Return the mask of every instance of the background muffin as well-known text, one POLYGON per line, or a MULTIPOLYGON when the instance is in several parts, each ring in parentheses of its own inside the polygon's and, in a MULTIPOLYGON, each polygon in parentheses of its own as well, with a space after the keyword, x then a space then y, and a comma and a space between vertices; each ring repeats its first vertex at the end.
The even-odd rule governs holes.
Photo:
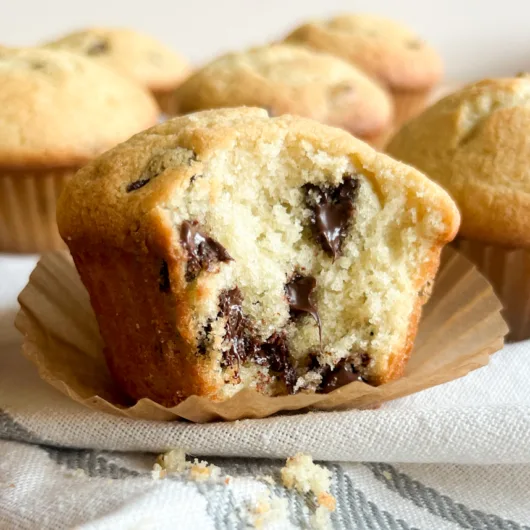
POLYGON ((66 180, 93 157, 157 121, 158 109, 150 94, 129 80, 80 56, 65 52, 37 49, 0 52, 0 251, 40 251, 60 246, 60 240, 55 224, 55 210, 56 198, 66 180))
POLYGON ((251 49, 241 52, 228 54, 216 59, 195 73, 177 89, 175 96, 176 111, 182 114, 194 111, 221 107, 256 106, 264 108, 273 116, 289 113, 312 118, 330 125, 344 128, 356 136, 375 144, 391 126, 392 112, 390 99, 382 89, 356 68, 336 57, 311 51, 302 47, 281 44, 251 49))
POLYGON ((65 50, 82 54, 107 66, 116 70, 137 82, 147 89, 152 92, 162 110, 167 113, 171 111, 171 101, 173 91, 189 73, 190 67, 185 59, 150 36, 128 29, 94 27, 72 33, 46 44, 46 47, 65 50))
POLYGON ((422 109, 433 86, 440 80, 442 73, 442 64, 440 56, 411 30, 391 20, 371 15, 345 15, 322 21, 311 22, 296 29, 286 38, 287 42, 300 44, 339 56, 360 68, 381 82, 392 94, 395 106, 395 121, 398 126, 422 109))
POLYGON ((505 314, 511 329, 510 339, 530 338, 530 185, 530 79, 524 77, 483 81, 468 86, 444 99, 404 126, 387 147, 391 155, 420 169, 447 189, 456 201, 462 213, 462 222, 458 245, 479 267, 492 283, 505 307, 505 314))

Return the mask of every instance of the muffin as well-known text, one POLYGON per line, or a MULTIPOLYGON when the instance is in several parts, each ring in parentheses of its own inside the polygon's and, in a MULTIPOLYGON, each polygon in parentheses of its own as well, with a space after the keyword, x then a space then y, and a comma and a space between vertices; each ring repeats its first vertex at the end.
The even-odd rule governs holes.
POLYGON ((297 392, 328 392, 357 379, 380 385, 401 375, 410 352, 422 308, 438 265, 441 247, 453 238, 460 218, 453 202, 442 189, 415 170, 373 150, 344 131, 311 120, 287 115, 271 119, 264 109, 242 108, 207 111, 170 120, 132 138, 83 168, 64 190, 58 205, 58 223, 91 300, 103 339, 109 368, 121 389, 134 400, 146 397, 169 407, 194 394, 221 402, 246 387, 271 396, 297 392))
POLYGON ((395 122, 398 126, 422 110, 428 99, 431 90, 442 77, 442 62, 440 56, 411 30, 391 20, 371 15, 345 15, 328 20, 311 22, 296 29, 286 38, 286 42, 304 45, 314 49, 330 53, 342 58, 357 66, 376 79, 389 90, 394 100, 395 122))
POLYGON ((149 93, 127 79, 82 57, 65 52, 35 49, 0 52, 0 251, 38 252, 63 246, 55 222, 56 199, 64 183, 89 160, 135 133, 156 123, 158 111, 156 104, 149 93))
POLYGON ((530 337, 530 216, 530 169, 527 164, 530 153, 530 78, 509 78, 482 81, 468 86, 442 100, 406 125, 393 139, 388 147, 390 154, 416 167, 443 186, 455 199, 462 214, 462 222, 457 245, 489 279, 505 307, 505 317, 510 327, 509 339, 516 340, 530 337))
POLYGON ((272 117, 287 113, 312 118, 327 124, 343 128, 360 138, 377 145, 392 123, 392 112, 391 101, 385 92, 356 68, 341 60, 332 56, 289 45, 273 45, 225 55, 216 59, 195 73, 177 89, 175 96, 176 111, 181 114, 202 110, 226 107, 253 106, 265 108, 272 117))
POLYGON ((172 113, 172 95, 175 89, 190 72, 190 66, 184 58, 150 36, 129 29, 119 28, 103 28, 97 27, 78 31, 46 44, 46 47, 66 50, 84 55, 131 78, 153 94, 163 112, 172 113))

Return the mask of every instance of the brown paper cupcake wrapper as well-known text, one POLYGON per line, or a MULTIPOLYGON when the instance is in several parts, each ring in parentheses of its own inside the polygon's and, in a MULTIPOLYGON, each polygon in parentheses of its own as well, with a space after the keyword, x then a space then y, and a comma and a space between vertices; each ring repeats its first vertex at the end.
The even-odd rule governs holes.
POLYGON ((181 418, 196 422, 266 417, 278 412, 308 409, 333 410, 377 407, 383 402, 405 396, 459 377, 488 363, 489 355, 501 348, 507 328, 500 314, 501 305, 487 282, 468 261, 451 249, 446 249, 433 294, 425 309, 414 351, 403 378, 376 388, 356 381, 329 394, 302 394, 280 397, 268 397, 246 389, 224 402, 216 403, 202 397, 193 396, 173 408, 166 408, 146 398, 129 407, 112 382, 102 352, 103 345, 87 294, 68 255, 64 253, 54 253, 43 257, 32 274, 29 283, 19 296, 21 307, 15 325, 24 335, 23 353, 38 367, 41 378, 76 401, 93 409, 128 417, 156 420, 173 420, 181 418))
POLYGON ((38 170, 33 172, 0 170, 0 252, 40 252, 65 248, 56 226, 56 207, 57 199, 66 181, 76 173, 77 168, 59 168, 50 170, 38 170))
POLYGON ((517 341, 530 338, 530 251, 522 249, 508 249, 494 245, 488 245, 477 241, 473 241, 460 238, 454 244, 463 254, 473 262, 492 285, 504 308, 502 313, 510 329, 507 339, 511 341, 517 341))

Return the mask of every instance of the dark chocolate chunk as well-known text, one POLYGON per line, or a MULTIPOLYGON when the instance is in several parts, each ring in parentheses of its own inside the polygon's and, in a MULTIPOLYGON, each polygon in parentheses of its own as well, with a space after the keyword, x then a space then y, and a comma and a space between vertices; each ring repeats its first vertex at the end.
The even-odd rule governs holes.
POLYGON ((340 255, 342 243, 344 239, 355 212, 354 202, 358 196, 359 182, 348 174, 337 188, 327 187, 321 187, 311 184, 304 185, 307 205, 313 212, 311 223, 312 230, 315 237, 324 250, 335 259, 340 255))
POLYGON ((141 188, 150 182, 151 178, 143 178, 128 184, 126 188, 126 192, 129 193, 136 190, 141 188))
POLYGON ((293 391, 297 376, 296 372, 291 363, 285 333, 275 333, 263 343, 257 335, 252 321, 243 314, 242 307, 243 296, 238 287, 230 290, 222 292, 220 296, 220 306, 219 317, 226 317, 225 332, 225 340, 230 344, 229 349, 224 352, 223 366, 239 366, 246 361, 250 361, 262 366, 269 366, 271 371, 276 373, 284 382, 289 391, 293 391))
POLYGON ((320 392, 325 393, 329 393, 339 388, 355 381, 364 381, 360 374, 353 369, 352 365, 346 364, 342 364, 324 376, 320 388, 320 392))
POLYGON ((322 381, 318 392, 328 393, 344 385, 354 381, 368 382, 361 376, 362 369, 367 367, 370 361, 370 356, 365 352, 358 352, 351 355, 346 359, 340 361, 336 367, 332 370, 328 364, 320 364, 318 357, 315 353, 311 358, 308 369, 322 376, 322 381))
POLYGON ((163 259, 159 274, 159 288, 161 292, 168 293, 170 290, 170 282, 168 266, 167 262, 163 259))
POLYGON ((110 49, 110 45, 108 41, 104 40, 99 40, 93 44, 86 50, 86 54, 90 56, 94 56, 101 55, 108 52, 110 49))
POLYGON ((181 226, 181 243, 188 255, 186 275, 186 280, 189 282, 193 281, 199 274, 203 270, 211 271, 213 263, 222 262, 227 262, 233 260, 224 247, 214 239, 204 234, 199 231, 197 221, 184 221, 181 226))
POLYGON ((228 291, 223 291, 220 296, 220 316, 225 317, 227 321, 225 327, 225 340, 230 344, 230 348, 225 352, 223 362, 224 366, 238 365, 257 353, 259 350, 260 343, 255 334, 252 323, 248 318, 243 315, 242 306, 243 297, 241 291, 236 287, 228 291))
POLYGON ((275 333, 265 342, 261 346, 261 357, 267 359, 271 371, 278 373, 283 380, 290 393, 292 393, 297 379, 297 375, 295 370, 291 363, 288 347, 285 334, 275 333))
POLYGON ((310 314, 318 324, 320 345, 322 345, 322 329, 321 322, 318 311, 313 299, 312 294, 316 286, 316 279, 311 276, 303 276, 297 272, 285 287, 286 296, 290 307, 291 313, 295 315, 306 313, 310 314))

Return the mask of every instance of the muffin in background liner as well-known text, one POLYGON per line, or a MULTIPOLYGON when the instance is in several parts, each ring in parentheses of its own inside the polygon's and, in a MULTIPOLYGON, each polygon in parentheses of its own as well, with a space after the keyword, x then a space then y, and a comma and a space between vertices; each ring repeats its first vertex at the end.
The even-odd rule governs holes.
POLYGON ((0 250, 10 252, 20 252, 24 253, 41 252, 52 249, 66 248, 58 232, 56 224, 56 205, 57 199, 66 181, 74 175, 78 168, 61 168, 28 172, 12 171, 0 169, 0 250))
POLYGON ((158 108, 152 96, 133 82, 80 56, 62 51, 38 49, 16 49, 0 51, 0 121, 5 125, 0 131, 0 252, 42 252, 48 250, 66 248, 56 228, 56 201, 65 183, 88 161, 134 134, 156 123, 158 108), (18 135, 11 131, 22 131, 18 135))
POLYGON ((490 285, 469 261, 449 247, 443 250, 441 265, 430 300, 424 309, 413 353, 402 378, 378 387, 359 382, 348 384, 328 394, 300 394, 278 397, 269 397, 246 389, 224 402, 213 402, 203 397, 191 396, 175 407, 167 408, 145 398, 131 404, 118 390, 110 376, 103 354, 103 345, 87 293, 68 254, 64 252, 47 253, 39 262, 19 298, 21 309, 16 319, 16 326, 24 336, 23 354, 36 365, 42 379, 75 401, 95 410, 132 418, 166 421, 182 419, 200 423, 214 421, 266 417, 282 411, 337 410, 374 408, 385 402, 455 379, 487 364, 491 354, 502 348, 507 327, 500 314, 501 306, 490 285))
POLYGON ((408 123, 391 139, 386 149, 389 155, 419 169, 448 191, 457 204, 462 216, 460 230, 454 245, 473 262, 491 283, 504 307, 503 314, 511 330, 508 339, 514 341, 530 338, 530 262, 529 247, 530 165, 528 167, 530 118, 530 78, 525 75, 511 78, 486 79, 466 85, 436 103, 408 123))
POLYGON ((462 254, 469 258, 486 277, 490 282, 496 294, 503 305, 502 314, 508 325, 510 330, 507 336, 508 341, 518 341, 530 338, 530 251, 523 249, 511 249, 462 238, 458 238, 454 244, 462 254))

